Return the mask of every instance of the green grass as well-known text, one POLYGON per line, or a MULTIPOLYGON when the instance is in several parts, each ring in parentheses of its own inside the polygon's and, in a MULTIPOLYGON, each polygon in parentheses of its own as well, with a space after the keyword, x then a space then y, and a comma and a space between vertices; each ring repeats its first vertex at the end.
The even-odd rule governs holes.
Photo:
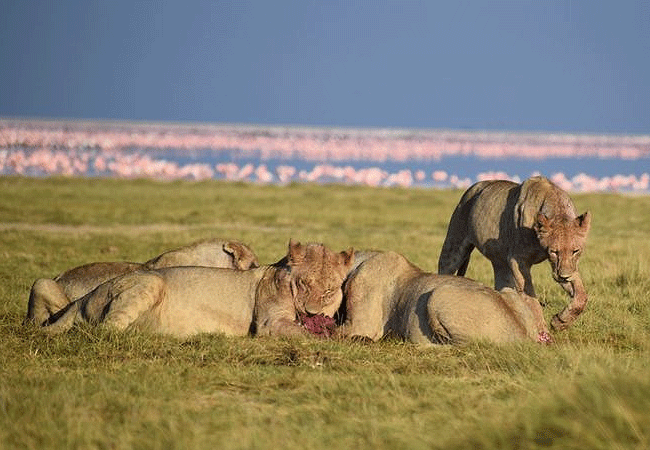
MULTIPOLYGON (((167 249, 206 237, 233 237, 248 242, 265 264, 283 256, 289 238, 323 242, 334 249, 371 248, 399 250, 419 266, 434 271, 449 217, 461 193, 453 191, 305 185, 267 186, 213 182, 173 182, 1 177, 0 182, 0 438, 1 448, 194 449, 356 448, 361 449, 546 449, 650 449, 650 198, 615 195, 575 195, 574 201, 581 212, 589 208, 595 217, 581 269, 590 297, 588 308, 571 329, 555 335, 556 345, 542 346, 531 343, 499 346, 478 342, 462 346, 425 349, 391 340, 373 344, 306 339, 243 338, 203 335, 184 340, 145 334, 123 334, 80 326, 63 335, 50 338, 21 325, 32 280, 90 261, 125 260, 143 261, 167 249)), ((551 279, 547 263, 536 266, 533 274, 548 319, 567 302, 565 294, 551 279)), ((491 268, 483 257, 475 253, 467 275, 491 285, 491 268)))

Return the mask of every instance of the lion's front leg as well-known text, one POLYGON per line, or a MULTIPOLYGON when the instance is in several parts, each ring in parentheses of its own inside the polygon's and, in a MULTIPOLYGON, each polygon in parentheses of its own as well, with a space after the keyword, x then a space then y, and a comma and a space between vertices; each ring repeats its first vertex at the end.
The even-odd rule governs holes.
POLYGON ((571 301, 562 311, 554 316, 551 321, 551 325, 554 330, 563 330, 569 327, 583 311, 588 301, 588 297, 581 278, 577 271, 571 280, 560 284, 565 291, 571 296, 571 301))
POLYGON ((508 260, 508 266, 503 268, 499 267, 493 263, 493 267, 495 272, 495 289, 500 290, 506 287, 511 287, 520 293, 524 293, 532 297, 536 297, 529 265, 522 261, 520 257, 514 256, 510 256, 508 260))
POLYGON ((308 334, 307 330, 299 325, 300 324, 296 322, 295 313, 293 318, 288 316, 287 314, 277 314, 270 312, 265 319, 256 320, 256 335, 263 336, 275 335, 282 336, 303 336, 308 334))
POLYGON ((297 322, 295 318, 293 319, 286 317, 276 320, 270 329, 272 335, 287 336, 304 336, 308 334, 308 331, 297 322))
POLYGON ((381 297, 371 289, 366 291, 364 284, 355 284, 354 282, 346 288, 346 304, 345 323, 338 327, 335 332, 335 337, 340 338, 371 339, 369 340, 376 341, 382 338, 384 334, 384 316, 382 306, 381 297))
POLYGON ((507 262, 500 260, 495 260, 491 259, 494 275, 494 286, 497 291, 507 287, 517 290, 518 292, 522 292, 524 284, 523 279, 519 271, 516 260, 510 258, 507 262), (514 274, 520 274, 519 278, 514 274))
POLYGON ((284 295, 279 295, 275 298, 271 298, 262 300, 258 299, 255 316, 256 335, 265 336, 271 335, 292 336, 299 336, 307 334, 307 330, 301 326, 296 320, 296 310, 292 299, 284 295))

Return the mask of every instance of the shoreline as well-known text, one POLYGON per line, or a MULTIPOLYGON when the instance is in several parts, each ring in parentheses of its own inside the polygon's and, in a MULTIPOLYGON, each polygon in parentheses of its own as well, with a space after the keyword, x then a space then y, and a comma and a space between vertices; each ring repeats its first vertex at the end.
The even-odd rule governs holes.
POLYGON ((52 175, 171 179, 221 179, 232 181, 284 184, 295 182, 333 183, 436 188, 466 188, 476 181, 498 178, 520 181, 532 175, 543 174, 570 192, 611 192, 650 193, 650 135, 589 135, 435 130, 359 129, 317 127, 287 127, 254 125, 151 123, 116 121, 16 119, 0 119, 0 175, 48 176, 52 175))

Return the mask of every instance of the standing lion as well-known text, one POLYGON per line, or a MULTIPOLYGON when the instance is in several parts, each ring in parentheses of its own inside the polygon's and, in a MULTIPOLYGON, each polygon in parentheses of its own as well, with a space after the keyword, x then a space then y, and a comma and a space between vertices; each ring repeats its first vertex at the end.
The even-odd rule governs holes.
POLYGON ((464 193, 451 218, 446 238, 439 258, 438 273, 465 275, 472 250, 476 248, 491 261, 494 272, 496 290, 509 286, 534 297, 535 293, 530 272, 531 266, 548 259, 551 265, 553 277, 571 297, 571 302, 559 313, 553 317, 551 324, 554 329, 566 329, 581 313, 587 304, 587 295, 577 266, 590 228, 591 215, 588 211, 578 217, 569 195, 545 177, 534 176, 519 184, 505 180, 482 181, 473 185, 464 193))

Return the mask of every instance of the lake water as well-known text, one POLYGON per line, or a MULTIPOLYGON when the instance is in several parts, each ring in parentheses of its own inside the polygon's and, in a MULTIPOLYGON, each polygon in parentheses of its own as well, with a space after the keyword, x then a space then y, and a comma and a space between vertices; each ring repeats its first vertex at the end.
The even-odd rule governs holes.
POLYGON ((567 190, 581 192, 606 191, 650 194, 650 136, 553 135, 516 133, 463 132, 427 130, 380 130, 179 124, 136 124, 108 122, 13 121, 0 119, 0 174, 17 174, 29 176, 65 175, 70 176, 141 177, 163 179, 220 179, 260 183, 315 182, 437 188, 464 188, 481 179, 506 178, 519 181, 537 173, 547 176, 567 190))

